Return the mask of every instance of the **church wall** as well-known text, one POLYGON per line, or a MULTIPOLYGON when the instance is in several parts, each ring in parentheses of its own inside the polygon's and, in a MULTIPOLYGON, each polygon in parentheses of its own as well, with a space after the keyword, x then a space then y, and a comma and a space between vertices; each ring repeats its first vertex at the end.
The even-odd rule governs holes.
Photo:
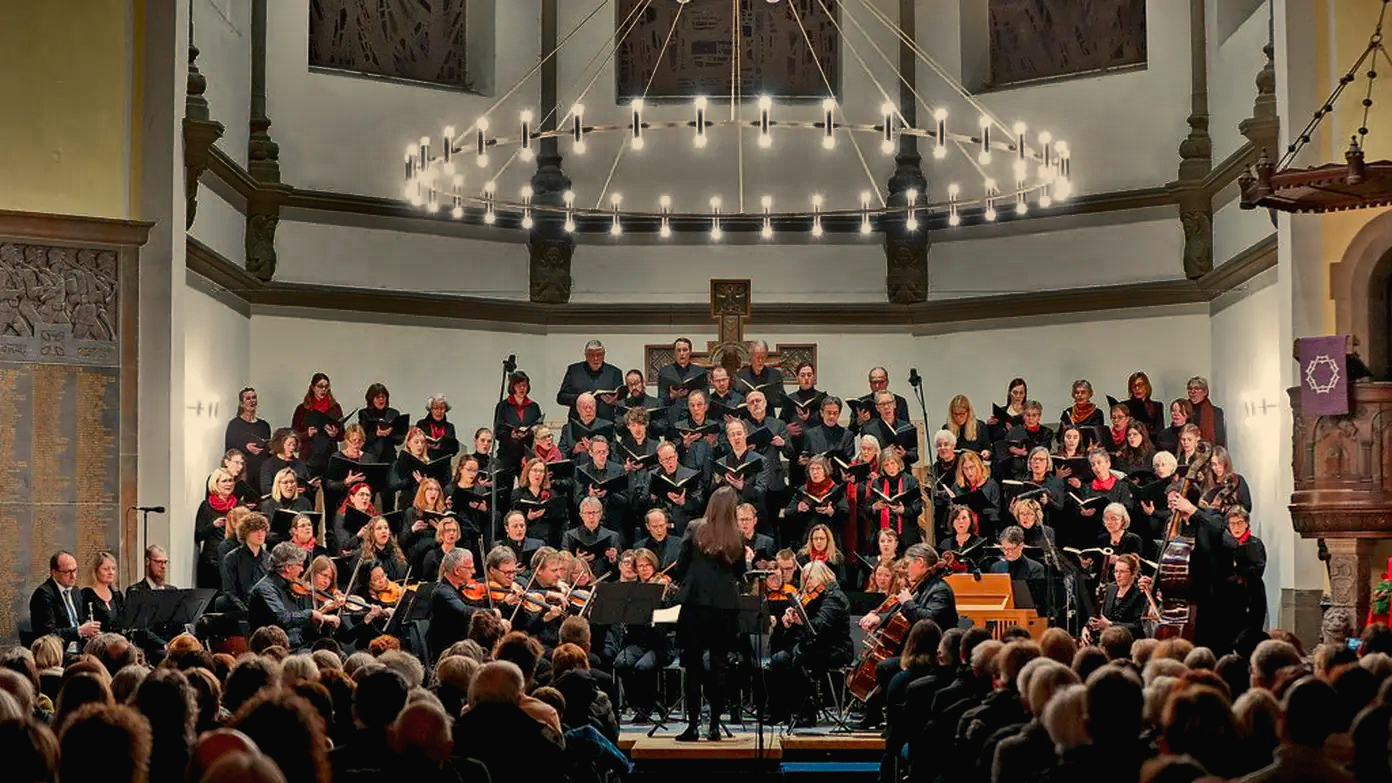
POLYGON ((238 266, 245 266, 245 216, 217 194, 212 188, 200 186, 197 197, 197 211, 195 220, 187 233, 238 266))
POLYGON ((1213 260, 1216 268, 1259 241, 1276 233, 1269 211, 1264 209, 1242 210, 1238 199, 1233 199, 1215 211, 1213 218, 1213 260))
POLYGON ((198 506, 206 496, 206 480, 223 452, 226 423, 237 415, 237 391, 249 383, 251 319, 209 294, 199 280, 190 273, 184 288, 183 349, 184 375, 182 392, 185 411, 176 428, 184 434, 184 486, 173 488, 169 499, 171 579, 177 585, 191 585, 196 551, 193 537, 194 519, 198 506))
MULTIPOLYGON (((200 52, 196 64, 207 81, 206 97, 211 118, 224 124, 224 133, 216 145, 243 167, 247 166, 251 80, 251 16, 252 0, 195 0, 192 7, 194 27, 193 40, 200 52)), ((275 8, 283 3, 270 2, 270 7, 275 8)))
POLYGON ((1216 165, 1248 141, 1238 132, 1238 124, 1251 116, 1256 93, 1255 78, 1264 65, 1266 59, 1262 50, 1268 41, 1269 21, 1268 5, 1264 3, 1251 11, 1251 15, 1225 40, 1218 41, 1218 15, 1213 11, 1219 0, 1208 0, 1209 10, 1206 16, 1208 31, 1208 80, 1209 132, 1212 143, 1212 159, 1216 165))

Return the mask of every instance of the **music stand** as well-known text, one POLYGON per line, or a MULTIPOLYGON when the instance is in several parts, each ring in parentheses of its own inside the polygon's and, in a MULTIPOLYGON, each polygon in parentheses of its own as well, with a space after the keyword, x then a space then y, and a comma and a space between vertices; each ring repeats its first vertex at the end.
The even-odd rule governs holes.
POLYGON ((161 632, 173 626, 182 626, 187 630, 194 628, 218 591, 211 589, 171 589, 165 590, 135 591, 128 599, 119 626, 127 629, 144 630, 163 636, 161 632))
MULTIPOLYGON (((604 582, 594 584, 590 607, 590 624, 600 626, 632 625, 639 626, 654 626, 654 612, 661 607, 665 585, 651 583, 629 582, 618 583, 604 582)), ((648 733, 649 737, 665 726, 679 699, 673 699, 670 703, 660 706, 659 715, 648 733)))

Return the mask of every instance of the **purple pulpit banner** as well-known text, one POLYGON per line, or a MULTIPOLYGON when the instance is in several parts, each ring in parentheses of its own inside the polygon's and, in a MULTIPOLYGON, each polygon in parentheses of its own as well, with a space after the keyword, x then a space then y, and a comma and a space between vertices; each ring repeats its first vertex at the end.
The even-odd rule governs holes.
POLYGON ((1297 338, 1297 353, 1300 366, 1299 375, 1301 383, 1301 415, 1308 416, 1346 415, 1349 411, 1349 398, 1346 365, 1346 335, 1297 338))

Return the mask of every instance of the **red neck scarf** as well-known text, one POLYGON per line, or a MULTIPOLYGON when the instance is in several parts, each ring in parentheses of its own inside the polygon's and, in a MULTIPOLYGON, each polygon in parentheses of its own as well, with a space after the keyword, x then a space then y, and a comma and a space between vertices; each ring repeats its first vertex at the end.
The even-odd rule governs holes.
POLYGON ((816 551, 809 548, 807 555, 809 561, 824 562, 828 562, 828 554, 824 551, 816 551))
POLYGON ((296 544, 306 552, 313 552, 317 544, 316 540, 313 536, 306 544, 296 544))
POLYGON ((226 499, 221 498, 215 493, 210 493, 208 497, 208 502, 211 508, 221 514, 225 514, 234 508, 238 502, 235 493, 228 495, 226 499))
POLYGON ((1094 478, 1091 484, 1091 488, 1096 491, 1105 492, 1111 491, 1117 482, 1117 476, 1109 474, 1105 479, 1094 478))
POLYGON ((1111 438, 1114 446, 1118 447, 1125 446, 1127 430, 1124 429, 1119 432, 1115 429, 1111 429, 1111 438))
MULTIPOLYGON (((904 473, 900 474, 892 479, 885 477, 881 479, 881 491, 885 494, 893 496, 903 491, 904 473), (891 488, 891 481, 894 481, 895 486, 891 488)), ((879 530, 893 526, 897 533, 902 534, 903 517, 900 517, 896 525, 893 519, 891 509, 887 505, 880 510, 879 517, 879 530)))
POLYGON ((1038 432, 1040 429, 1040 425, 1037 424, 1033 426, 1027 424, 1023 427, 1027 432, 1034 433, 1038 432))
POLYGON ((327 413, 332 406, 333 402, 332 398, 328 396, 321 398, 316 397, 311 394, 310 402, 307 407, 312 410, 322 413, 327 413))
POLYGON ((524 395, 519 399, 514 396, 509 396, 510 405, 515 409, 519 422, 525 421, 524 416, 526 410, 532 403, 528 396, 524 395))
POLYGON ((1245 545, 1252 536, 1252 532, 1250 526, 1237 540, 1239 546, 1245 545))
POLYGON ((1090 402, 1085 404, 1075 404, 1070 411, 1070 415, 1073 423, 1078 424, 1086 420, 1098 407, 1093 403, 1090 402))
POLYGON ((805 484, 804 488, 807 493, 811 495, 820 497, 835 486, 835 480, 826 476, 822 482, 814 482, 809 479, 805 484))
POLYGON ((444 419, 437 423, 433 418, 426 421, 429 431, 429 435, 431 439, 439 440, 447 435, 447 428, 444 419))

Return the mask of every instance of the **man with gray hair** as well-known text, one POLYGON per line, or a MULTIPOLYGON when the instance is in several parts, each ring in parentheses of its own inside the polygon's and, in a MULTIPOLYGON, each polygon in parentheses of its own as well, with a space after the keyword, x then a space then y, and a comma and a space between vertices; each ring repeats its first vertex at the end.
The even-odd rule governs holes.
POLYGON ((558 446, 565 458, 575 460, 578 466, 584 464, 589 458, 588 454, 595 438, 608 440, 614 436, 615 426, 612 420, 598 416, 598 405, 595 395, 589 392, 583 392, 577 398, 573 413, 561 430, 558 446))
POLYGON ((467 637, 472 616, 475 612, 487 610, 472 605, 465 600, 461 592, 467 583, 473 581, 474 571, 474 559, 471 551, 461 547, 457 547, 444 555, 438 572, 438 582, 430 597, 431 616, 429 630, 429 645, 432 655, 436 655, 454 643, 467 637))
POLYGON ((1009 573, 1012 581, 1045 579, 1045 570, 1042 564, 1025 556, 1024 529, 1017 525, 1012 525, 1002 530, 998 538, 1002 559, 992 564, 989 573, 1009 573))
POLYGON ((601 418, 613 421, 614 408, 624 387, 623 372, 617 367, 605 361, 606 352, 602 343, 596 339, 586 343, 584 350, 585 360, 568 366, 556 397, 557 404, 567 406, 572 418, 577 417, 576 401, 582 393, 590 392, 595 396, 598 404, 598 414, 601 418))
POLYGON ((312 608, 301 608, 300 602, 291 592, 291 583, 299 579, 304 570, 306 551, 292 542, 282 542, 274 547, 270 554, 270 572, 252 587, 249 598, 249 624, 252 629, 275 625, 286 631, 292 649, 303 647, 305 627, 312 623, 337 628, 341 620, 337 615, 324 613, 312 608))
POLYGON ((494 661, 481 666, 470 688, 468 709, 455 721, 453 757, 476 759, 487 766, 492 783, 521 783, 534 780, 558 780, 564 777, 563 741, 518 705, 523 696, 525 677, 516 664, 504 661, 494 661))
POLYGON ((734 382, 738 390, 747 397, 753 391, 761 391, 766 399, 769 415, 776 415, 777 410, 784 405, 785 387, 781 369, 768 365, 768 344, 762 340, 755 340, 750 343, 749 365, 737 371, 734 382))

